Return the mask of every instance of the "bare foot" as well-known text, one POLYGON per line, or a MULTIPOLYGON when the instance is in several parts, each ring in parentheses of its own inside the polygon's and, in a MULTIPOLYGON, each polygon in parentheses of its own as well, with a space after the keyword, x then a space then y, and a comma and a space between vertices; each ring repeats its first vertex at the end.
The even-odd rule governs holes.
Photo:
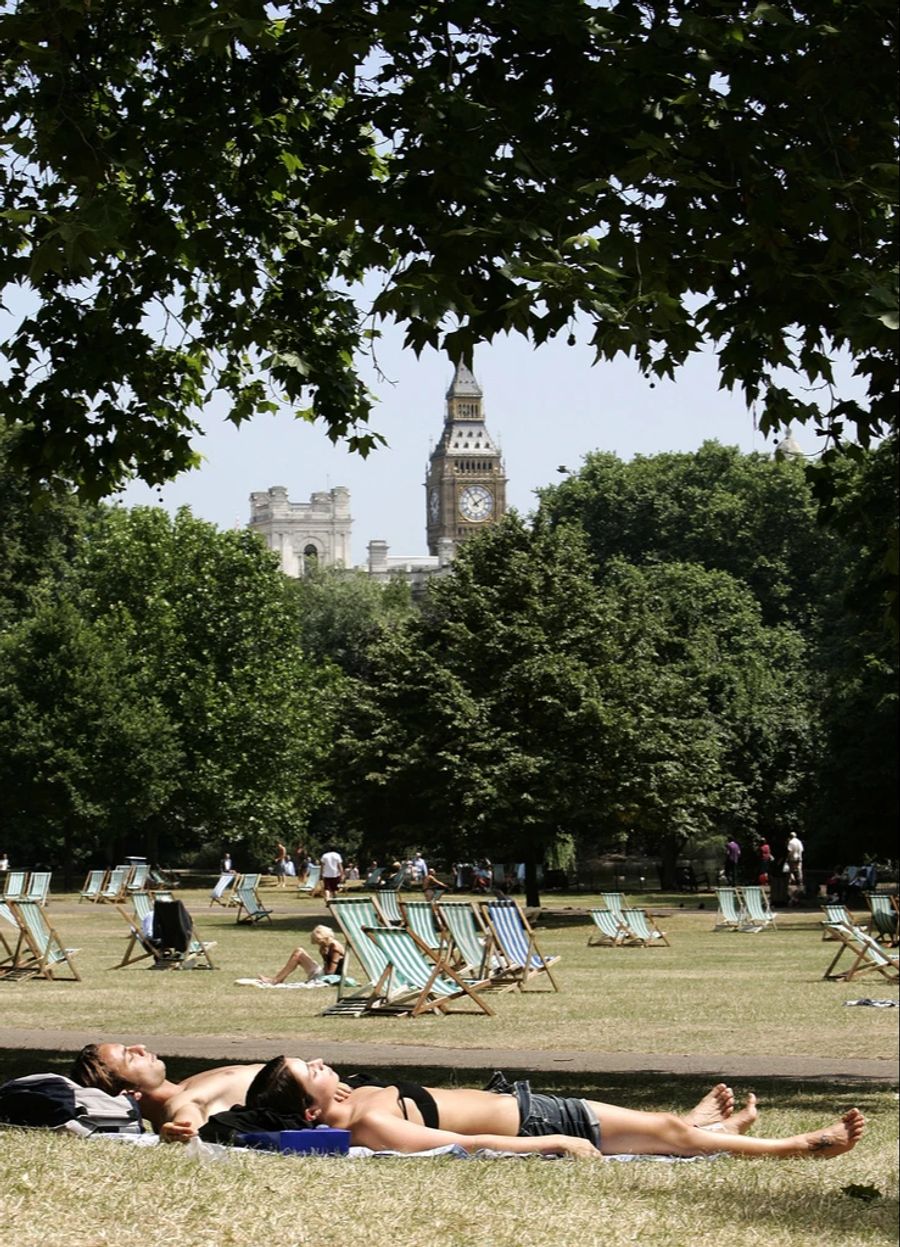
POLYGON ((840 1121, 822 1131, 816 1131, 799 1137, 798 1141, 805 1145, 805 1153, 817 1158, 828 1159, 850 1151, 862 1137, 865 1127, 865 1119, 858 1108, 851 1108, 840 1121))
POLYGON ((686 1124, 702 1128, 719 1125, 731 1117, 734 1111, 734 1095, 732 1089, 724 1083, 719 1083, 712 1088, 690 1112, 684 1115, 683 1119, 686 1124))
POLYGON ((749 1131, 757 1119, 758 1113, 756 1096, 750 1092, 743 1107, 734 1113, 720 1125, 708 1128, 719 1129, 726 1133, 743 1135, 749 1131))
POLYGON ((272 985, 276 981, 270 977, 261 974, 257 976, 257 981, 264 984, 272 985))

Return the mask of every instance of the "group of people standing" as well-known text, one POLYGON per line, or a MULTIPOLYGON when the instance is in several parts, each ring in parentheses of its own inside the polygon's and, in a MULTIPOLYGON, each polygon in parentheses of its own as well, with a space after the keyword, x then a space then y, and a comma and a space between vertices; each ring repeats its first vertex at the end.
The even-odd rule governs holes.
MULTIPOLYGON (((783 857, 777 860, 767 840, 763 839, 755 848, 755 882, 765 887, 773 883, 772 875, 777 872, 787 876, 787 884, 794 887, 797 893, 802 893, 804 888, 803 860, 805 847, 796 833, 792 833, 786 842, 783 857)), ((744 874, 741 869, 742 848, 733 835, 728 839, 725 848, 724 875, 730 886, 737 886, 744 874)))

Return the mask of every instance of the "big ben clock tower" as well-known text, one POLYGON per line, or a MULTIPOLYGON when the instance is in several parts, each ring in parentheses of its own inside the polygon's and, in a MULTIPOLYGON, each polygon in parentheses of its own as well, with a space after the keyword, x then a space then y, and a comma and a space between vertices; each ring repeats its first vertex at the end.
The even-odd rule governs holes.
POLYGON ((506 479, 500 452, 486 429, 483 408, 483 393, 472 372, 464 364, 458 364, 446 397, 447 402, 444 429, 439 443, 431 455, 426 480, 427 534, 429 554, 437 555, 439 538, 450 538, 455 546, 501 518, 506 508, 506 479))

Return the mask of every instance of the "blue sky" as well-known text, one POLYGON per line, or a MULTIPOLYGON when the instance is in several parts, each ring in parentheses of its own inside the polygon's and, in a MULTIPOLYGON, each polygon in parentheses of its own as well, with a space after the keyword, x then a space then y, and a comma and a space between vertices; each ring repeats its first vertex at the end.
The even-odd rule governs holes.
MULTIPOLYGON (((248 523, 250 492, 284 484, 292 501, 307 501, 312 492, 344 484, 349 489, 353 519, 353 562, 363 564, 369 539, 387 540, 392 554, 425 554, 425 474, 429 453, 441 434, 445 393, 454 372, 447 358, 429 350, 419 358, 402 348, 400 331, 388 329, 377 350, 383 379, 370 366, 362 370, 379 401, 371 423, 389 442, 364 460, 329 442, 321 428, 294 420, 289 412, 257 419, 237 430, 212 408, 203 421, 205 435, 195 443, 205 460, 200 468, 158 491, 134 483, 121 496, 126 505, 151 502, 171 509, 188 504, 195 515, 225 528, 248 523)), ((714 357, 695 356, 673 382, 657 382, 653 388, 628 359, 591 366, 593 352, 586 346, 567 347, 561 339, 535 349, 521 338, 504 338, 475 352, 474 371, 482 387, 488 428, 502 448, 508 477, 508 504, 526 514, 535 507, 535 489, 559 479, 559 465, 575 471, 592 449, 612 451, 624 459, 670 450, 693 451, 709 438, 750 451, 770 451, 775 443, 762 438, 740 396, 719 391, 714 357)), ((814 450, 810 431, 794 430, 803 450, 814 450)))

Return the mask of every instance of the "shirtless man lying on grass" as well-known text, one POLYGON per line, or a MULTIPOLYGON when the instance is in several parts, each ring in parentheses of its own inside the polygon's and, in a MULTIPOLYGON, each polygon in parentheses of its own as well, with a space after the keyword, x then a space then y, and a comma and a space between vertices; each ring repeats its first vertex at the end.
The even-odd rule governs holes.
POLYGON ((349 1086, 324 1062, 279 1057, 268 1063, 221 1067, 198 1073, 177 1084, 167 1080, 165 1063, 142 1045, 103 1043, 82 1049, 73 1067, 72 1078, 85 1086, 97 1086, 114 1094, 126 1089, 139 1093, 143 1114, 165 1141, 187 1142, 212 1115, 241 1104, 305 1116, 311 1125, 320 1123, 350 1129, 352 1142, 378 1150, 418 1151, 455 1142, 472 1151, 481 1148, 521 1152, 540 1151, 594 1157, 624 1151, 649 1154, 699 1155, 717 1152, 751 1156, 837 1155, 853 1147, 863 1132, 863 1116, 855 1108, 827 1130, 783 1140, 743 1139, 758 1115, 753 1095, 742 1110, 735 1112, 733 1091, 719 1083, 688 1114, 644 1113, 595 1102, 529 1093, 532 1111, 525 1121, 522 1085, 504 1084, 495 1091, 424 1088, 398 1080, 388 1086, 349 1086), (546 1133, 547 1121, 560 1115, 561 1128, 574 1133, 546 1133))

